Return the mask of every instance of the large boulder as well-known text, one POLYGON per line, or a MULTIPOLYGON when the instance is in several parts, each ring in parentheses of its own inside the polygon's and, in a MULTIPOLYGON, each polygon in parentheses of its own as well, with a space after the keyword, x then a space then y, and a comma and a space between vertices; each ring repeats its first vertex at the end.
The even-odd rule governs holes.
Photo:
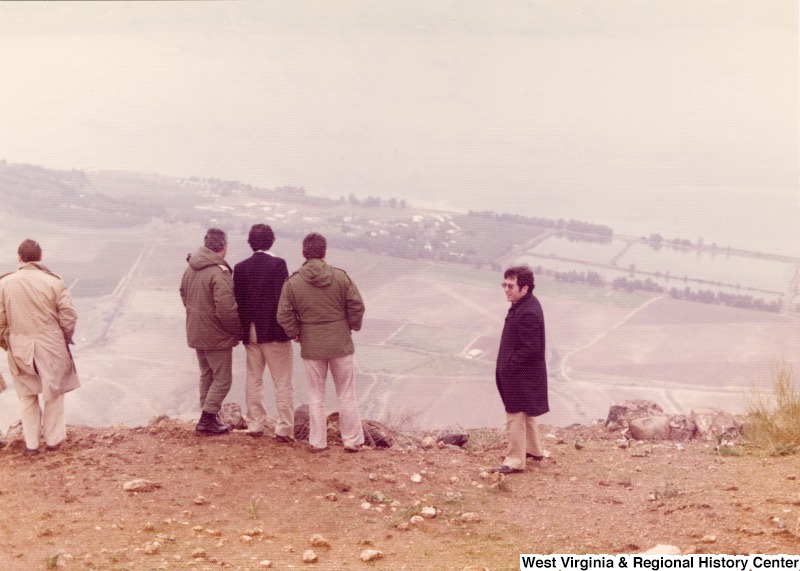
POLYGON ((696 425, 696 437, 708 441, 714 441, 719 439, 732 440, 737 438, 740 434, 740 425, 733 415, 718 409, 707 407, 709 408, 699 408, 691 410, 690 417, 696 425))
POLYGON ((684 415, 676 415, 671 417, 669 424, 670 428, 670 434, 669 439, 675 441, 688 441, 692 439, 696 432, 696 425, 690 416, 684 415))
POLYGON ((630 421, 635 419, 654 416, 663 416, 665 411, 655 402, 643 399, 634 399, 612 404, 610 408, 605 424, 606 429, 610 431, 622 430, 629 427, 630 421))
POLYGON ((668 440, 670 437, 670 416, 647 416, 647 417, 631 419, 628 426, 631 437, 637 440, 668 440))
POLYGON ((436 437, 436 442, 459 447, 463 447, 467 443, 469 436, 465 431, 459 428, 447 427, 439 432, 436 437))

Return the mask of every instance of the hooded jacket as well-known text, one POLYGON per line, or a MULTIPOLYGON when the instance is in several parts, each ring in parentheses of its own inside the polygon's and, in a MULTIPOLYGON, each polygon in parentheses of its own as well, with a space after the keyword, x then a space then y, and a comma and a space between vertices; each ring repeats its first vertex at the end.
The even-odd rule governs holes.
POLYGON ((189 347, 204 350, 220 350, 229 349, 237 345, 241 337, 240 321, 234 291, 231 268, 219 254, 205 247, 200 247, 188 258, 188 266, 183 275, 180 287, 180 293, 186 312, 186 333, 189 347))
POLYGON ((0 278, 0 346, 7 349, 9 367, 18 396, 28 396, 42 393, 47 400, 79 387, 79 378, 68 345, 72 343, 77 319, 69 291, 61 278, 39 262, 20 263, 18 270, 0 278))
POLYGON ((301 345, 301 358, 311 360, 327 360, 354 354, 354 346, 350 332, 360 330, 365 309, 363 301, 357 288, 345 271, 331 266, 321 259, 310 259, 305 262, 298 271, 292 274, 283 285, 279 302, 277 316, 278 322, 290 338, 299 338, 301 345))

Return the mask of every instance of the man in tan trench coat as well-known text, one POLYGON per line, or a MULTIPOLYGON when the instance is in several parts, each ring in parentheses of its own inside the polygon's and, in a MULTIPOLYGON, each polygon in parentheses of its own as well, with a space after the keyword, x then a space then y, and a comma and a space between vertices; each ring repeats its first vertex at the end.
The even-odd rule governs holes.
POLYGON ((0 277, 0 346, 7 350, 9 366, 21 407, 21 418, 26 446, 25 455, 38 455, 40 436, 43 428, 45 444, 49 450, 57 449, 66 435, 64 415, 64 394, 79 387, 80 383, 68 345, 72 343, 77 318, 68 289, 60 277, 53 273, 41 263, 42 252, 39 244, 32 240, 24 240, 18 250, 20 264, 17 271, 0 277), (43 398, 43 409, 39 401, 40 393, 43 398))

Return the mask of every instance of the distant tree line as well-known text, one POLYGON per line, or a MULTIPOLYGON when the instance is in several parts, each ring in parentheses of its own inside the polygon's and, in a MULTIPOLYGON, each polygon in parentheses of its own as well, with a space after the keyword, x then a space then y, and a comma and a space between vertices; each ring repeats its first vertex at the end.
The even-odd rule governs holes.
MULTIPOLYGON (((556 219, 526 216, 519 214, 497 213, 489 210, 483 211, 476 211, 470 210, 466 216, 475 217, 498 221, 502 223, 509 222, 545 228, 596 235, 609 238, 613 237, 613 229, 607 226, 573 220, 565 221, 562 219, 556 219)), ((572 239, 581 239, 575 237, 572 239)))
MULTIPOLYGON (((620 277, 613 280, 610 285, 614 289, 630 292, 642 292, 664 294, 676 299, 709 304, 724 305, 742 309, 763 311, 777 313, 782 309, 782 303, 778 300, 768 302, 762 299, 747 295, 732 294, 719 291, 715 292, 711 290, 693 290, 688 287, 682 289, 674 288, 667 289, 651 279, 629 279, 625 277, 620 277)), ((548 270, 539 266, 535 269, 538 274, 551 276, 556 280, 561 282, 587 285, 595 287, 605 287, 609 284, 595 271, 580 271, 572 270, 564 272, 548 270)))

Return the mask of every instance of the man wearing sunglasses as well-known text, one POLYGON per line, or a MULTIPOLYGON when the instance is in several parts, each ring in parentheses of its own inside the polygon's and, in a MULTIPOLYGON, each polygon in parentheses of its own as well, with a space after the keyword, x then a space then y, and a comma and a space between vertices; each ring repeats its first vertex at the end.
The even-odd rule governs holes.
POLYGON ((534 286, 534 275, 527 265, 509 267, 505 272, 502 285, 507 299, 511 304, 507 314, 501 338, 496 367, 496 383, 507 414, 507 430, 508 448, 502 465, 492 468, 492 472, 507 474, 520 473, 525 469, 526 459, 541 461, 544 455, 535 418, 549 411, 545 351, 545 328, 542 308, 538 300, 532 293, 534 286))

